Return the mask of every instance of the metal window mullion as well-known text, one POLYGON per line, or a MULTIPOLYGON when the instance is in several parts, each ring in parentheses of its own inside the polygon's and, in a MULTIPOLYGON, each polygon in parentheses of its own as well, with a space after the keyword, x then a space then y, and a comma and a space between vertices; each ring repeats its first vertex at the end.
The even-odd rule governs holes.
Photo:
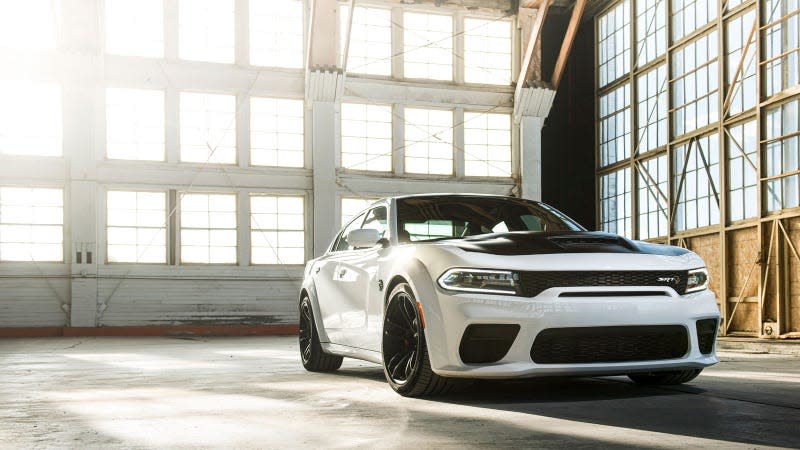
POLYGON ((629 95, 628 107, 630 112, 629 117, 629 126, 630 132, 627 141, 627 145, 629 153, 628 162, 630 181, 631 221, 631 232, 629 237, 634 238, 639 238, 638 178, 636 169, 635 152, 637 139, 635 138, 638 130, 638 90, 635 81, 635 71, 637 56, 637 42, 636 38, 637 26, 635 10, 636 10, 635 0, 629 0, 629 40, 630 44, 629 55, 628 91, 629 95))
MULTIPOLYGON (((724 122, 727 113, 725 109, 726 85, 725 81, 727 72, 727 54, 725 46, 727 39, 727 31, 725 27, 724 10, 728 0, 718 0, 717 24, 718 28, 717 39, 718 49, 717 53, 718 81, 718 121, 719 169, 718 203, 719 221, 719 261, 721 270, 718 271, 720 278, 719 284, 720 296, 720 306, 721 316, 723 320, 727 317, 727 301, 728 293, 726 264, 728 255, 727 246, 728 203, 729 189, 728 177, 727 140, 725 136, 724 122)), ((746 54, 745 50, 747 43, 741 46, 742 53, 741 57, 744 62, 746 54)), ((744 87, 745 75, 742 71, 742 90, 744 87)), ((734 89, 737 81, 733 79, 730 89, 734 89)), ((722 322, 722 330, 727 329, 727 323, 722 322)), ((744 91, 741 96, 744 98, 744 91)))

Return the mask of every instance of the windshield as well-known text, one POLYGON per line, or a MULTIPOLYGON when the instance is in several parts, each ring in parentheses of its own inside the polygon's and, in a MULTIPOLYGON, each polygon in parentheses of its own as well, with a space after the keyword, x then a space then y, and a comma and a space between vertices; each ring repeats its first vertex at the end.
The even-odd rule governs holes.
POLYGON ((515 198, 454 196, 434 196, 415 198, 402 198, 397 200, 398 222, 398 240, 402 242, 423 241, 464 237, 491 233, 521 231, 585 231, 582 227, 558 211, 546 205, 515 198))

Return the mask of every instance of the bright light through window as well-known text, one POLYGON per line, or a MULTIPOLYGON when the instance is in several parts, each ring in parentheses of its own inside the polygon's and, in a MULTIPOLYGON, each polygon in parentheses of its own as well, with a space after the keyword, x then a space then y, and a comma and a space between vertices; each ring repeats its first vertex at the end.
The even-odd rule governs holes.
POLYGON ((107 256, 108 262, 153 263, 166 263, 166 192, 137 192, 109 191, 107 195, 107 256))
POLYGON ((423 78, 439 80, 452 80, 453 73, 453 16, 446 15, 405 12, 404 17, 404 69, 406 78, 423 78))
POLYGON ((250 196, 251 208, 251 259, 253 264, 303 264, 305 260, 304 203, 303 197, 297 196, 271 196, 254 194, 250 196))
POLYGON ((113 159, 164 161, 165 148, 164 92, 153 90, 125 89, 108 88, 106 92, 106 115, 107 157, 113 159))
POLYGON ((452 174, 453 170, 453 112, 449 110, 437 110, 405 108, 405 171, 409 173, 434 174, 452 174))
POLYGON ((249 6, 250 64, 271 67, 300 68, 304 67, 303 24, 303 2, 296 0, 251 0, 249 6))
MULTIPOLYGON (((391 75, 391 13, 390 9, 376 8, 354 7, 348 54, 347 72, 379 75, 391 75)), ((348 15, 348 7, 343 5, 340 9, 340 25, 342 40, 340 48, 344 49, 344 40, 348 15)))
POLYGON ((60 30, 60 14, 61 0, 0 0, 0 48, 13 48, 23 50, 36 50, 53 49, 57 47, 60 30))
POLYGON ((42 188, 0 187, 0 261, 63 261, 63 193, 61 189, 42 188))
POLYGON ((464 145, 465 175, 470 176, 499 177, 511 177, 511 119, 509 114, 472 112, 464 112, 464 145))
POLYGON ((341 200, 341 226, 345 225, 359 213, 364 210, 370 205, 375 202, 378 198, 348 197, 343 197, 341 200))
POLYGON ((0 81, 0 131, 0 154, 44 156, 62 156, 62 113, 61 90, 57 84, 51 83, 0 81))
POLYGON ((341 130, 342 140, 341 149, 342 167, 357 170, 392 171, 392 105, 379 105, 348 103, 342 103, 341 108, 341 130))
POLYGON ((491 20, 472 18, 465 18, 464 23, 464 73, 465 81, 469 83, 498 84, 502 85, 511 83, 511 22, 504 20, 491 20))
POLYGON ((263 98, 251 98, 250 106, 251 158, 251 165, 259 166, 304 167, 304 100, 263 98))
POLYGON ((233 63, 235 58, 235 33, 234 0, 180 0, 179 7, 179 55, 181 59, 225 63, 233 63))
POLYGON ((182 92, 180 96, 180 135, 181 161, 203 163, 208 162, 230 164, 236 163, 236 107, 235 96, 182 92))
POLYGON ((105 28, 106 36, 106 52, 113 54, 149 57, 164 57, 164 47, 163 0, 106 0, 105 4, 106 18, 105 28))
POLYGON ((237 225, 236 194, 184 194, 180 201, 181 213, 180 217, 181 263, 198 263, 235 264, 237 260, 237 225))

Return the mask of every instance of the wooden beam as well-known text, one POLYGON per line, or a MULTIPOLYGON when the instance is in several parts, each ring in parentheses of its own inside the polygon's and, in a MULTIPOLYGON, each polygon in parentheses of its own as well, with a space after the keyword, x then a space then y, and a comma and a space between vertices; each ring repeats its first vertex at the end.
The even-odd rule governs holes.
POLYGON ((586 0, 577 0, 573 9, 569 24, 562 44, 558 58, 556 62, 551 80, 552 88, 556 91, 564 71, 571 48, 574 42, 586 4, 586 0))
POLYGON ((550 0, 542 0, 541 6, 537 11, 536 17, 530 33, 528 44, 522 62, 516 84, 515 98, 520 98, 521 90, 529 81, 530 76, 533 71, 533 54, 537 44, 550 3, 550 0))

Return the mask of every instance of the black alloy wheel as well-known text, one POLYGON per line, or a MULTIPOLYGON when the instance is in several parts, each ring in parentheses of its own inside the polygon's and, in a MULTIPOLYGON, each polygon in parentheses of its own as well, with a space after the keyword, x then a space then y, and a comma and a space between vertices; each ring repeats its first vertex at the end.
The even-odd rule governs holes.
POLYGON ((299 345, 301 361, 305 369, 309 371, 319 372, 334 371, 340 367, 343 361, 341 356, 330 355, 325 353, 321 346, 315 324, 313 312, 310 299, 305 296, 301 301, 299 307, 299 345))

